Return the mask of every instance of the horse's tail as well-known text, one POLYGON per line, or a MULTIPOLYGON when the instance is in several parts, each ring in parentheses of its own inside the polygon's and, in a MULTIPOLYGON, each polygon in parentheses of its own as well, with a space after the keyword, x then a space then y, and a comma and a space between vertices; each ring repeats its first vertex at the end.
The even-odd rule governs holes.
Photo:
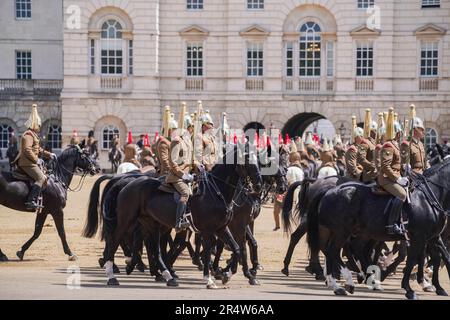
POLYGON ((310 252, 318 252, 320 248, 319 227, 319 205, 321 200, 323 196, 329 189, 323 188, 326 189, 322 191, 313 198, 310 203, 309 208, 307 212, 307 241, 309 248, 310 252))
POLYGON ((289 188, 285 197, 283 206, 282 211, 282 217, 284 229, 285 232, 291 232, 291 216, 293 203, 294 193, 298 186, 302 185, 303 181, 297 181, 293 183, 292 183, 289 188))
POLYGON ((89 201, 87 218, 85 226, 82 233, 82 237, 91 238, 97 233, 99 223, 102 219, 101 209, 99 212, 99 198, 100 184, 104 181, 113 177, 113 175, 104 175, 97 179, 92 188, 89 201))
POLYGON ((308 205, 309 205, 307 196, 310 186, 315 180, 316 179, 306 178, 303 181, 302 187, 299 193, 297 205, 294 215, 295 218, 301 220, 302 217, 306 214, 308 209, 308 205))

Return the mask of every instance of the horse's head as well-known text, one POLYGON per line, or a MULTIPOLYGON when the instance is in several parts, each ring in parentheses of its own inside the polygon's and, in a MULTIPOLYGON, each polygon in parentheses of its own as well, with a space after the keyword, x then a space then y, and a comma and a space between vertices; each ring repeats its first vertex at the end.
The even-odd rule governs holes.
POLYGON ((235 165, 236 171, 241 179, 245 180, 249 179, 252 185, 253 189, 256 193, 260 193, 262 189, 262 178, 261 173, 259 169, 257 157, 255 152, 249 150, 249 144, 243 144, 234 147, 234 155, 235 165))
POLYGON ((76 152, 75 169, 79 169, 85 173, 89 173, 90 175, 94 175, 100 172, 100 167, 96 160, 93 159, 90 155, 88 150, 84 149, 77 145, 77 146, 72 147, 74 148, 76 152))
POLYGON ((276 154, 272 156, 271 153, 269 154, 268 150, 263 150, 258 154, 260 169, 262 170, 263 178, 265 184, 271 186, 275 181, 276 185, 276 193, 279 194, 286 192, 288 185, 287 176, 286 178, 288 164, 287 159, 284 155, 276 154))

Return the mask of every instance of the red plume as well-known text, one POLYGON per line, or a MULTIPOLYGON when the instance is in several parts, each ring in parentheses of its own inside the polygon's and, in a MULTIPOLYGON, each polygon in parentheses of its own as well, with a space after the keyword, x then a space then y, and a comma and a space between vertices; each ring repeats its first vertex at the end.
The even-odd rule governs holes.
POLYGON ((267 147, 270 147, 271 145, 270 136, 267 136, 267 147))
POLYGON ((133 142, 132 136, 132 132, 130 130, 128 133, 128 137, 127 144, 132 144, 133 142))
POLYGON ((237 137, 236 133, 235 131, 233 138, 233 144, 235 144, 236 145, 238 140, 237 137))
POLYGON ((73 130, 73 135, 74 137, 78 137, 78 133, 76 129, 73 130))
POLYGON ((291 141, 290 140, 289 134, 287 133, 286 132, 285 138, 285 142, 288 146, 289 145, 291 141))
POLYGON ((255 132, 254 143, 254 144, 259 150, 260 146, 260 143, 259 136, 257 132, 255 132))
POLYGON ((148 134, 146 134, 144 139, 144 143, 143 143, 145 147, 150 147, 149 137, 148 134))
POLYGON ((283 143, 283 139, 281 134, 280 132, 278 139, 278 142, 281 146, 283 143))

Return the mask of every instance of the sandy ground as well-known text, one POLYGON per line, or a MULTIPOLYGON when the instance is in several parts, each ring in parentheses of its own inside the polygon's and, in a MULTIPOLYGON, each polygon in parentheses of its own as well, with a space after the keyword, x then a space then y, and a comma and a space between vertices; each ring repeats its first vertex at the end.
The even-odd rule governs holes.
MULTIPOLYGON (((280 231, 273 232, 272 207, 264 207, 256 223, 256 237, 259 247, 260 260, 264 268, 258 275, 261 286, 250 286, 240 270, 225 287, 218 283, 220 290, 207 290, 201 274, 191 263, 187 254, 183 254, 176 263, 175 267, 180 277, 180 288, 168 288, 165 284, 157 283, 149 276, 148 271, 144 274, 136 271, 128 277, 124 271, 124 259, 120 250, 116 260, 123 272, 117 277, 121 283, 120 287, 107 287, 104 271, 99 268, 97 261, 103 249, 103 245, 98 238, 86 239, 80 236, 84 224, 89 193, 95 178, 89 178, 79 193, 69 193, 68 205, 65 211, 65 223, 67 238, 72 251, 78 256, 78 261, 70 262, 64 254, 52 219, 49 217, 40 237, 27 252, 23 261, 18 261, 15 253, 33 233, 35 215, 10 210, 0 206, 0 247, 12 261, 0 263, 0 299, 182 299, 249 299, 253 300, 266 299, 344 299, 336 296, 320 282, 316 281, 304 269, 306 265, 306 245, 303 239, 300 245, 295 252, 291 266, 291 275, 287 277, 281 274, 282 263, 288 244, 288 238, 280 231), (71 274, 71 270, 79 270, 79 276, 71 274), (80 286, 75 285, 79 281, 80 286)), ((357 285, 355 294, 343 298, 351 299, 404 299, 404 292, 400 287, 400 272, 383 282, 384 292, 372 292, 363 285, 357 285)), ((420 299, 446 299, 431 293, 422 292, 416 283, 412 283, 418 294, 420 299)), ((445 269, 441 274, 441 282, 444 288, 450 291, 450 283, 445 269)))

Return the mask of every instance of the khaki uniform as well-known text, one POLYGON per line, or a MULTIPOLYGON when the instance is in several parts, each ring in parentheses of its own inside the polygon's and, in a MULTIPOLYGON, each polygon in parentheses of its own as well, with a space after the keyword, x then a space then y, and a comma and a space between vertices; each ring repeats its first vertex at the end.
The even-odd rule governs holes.
POLYGON ((163 176, 168 174, 170 167, 169 159, 170 145, 170 141, 166 138, 161 136, 156 145, 156 154, 159 164, 159 169, 158 176, 163 176))
POLYGON ((374 141, 370 140, 371 138, 367 139, 363 139, 361 144, 358 145, 358 163, 362 166, 363 170, 362 175, 362 182, 368 182, 374 180, 377 176, 377 171, 375 161, 376 160, 375 153, 375 149, 376 147, 374 141))
POLYGON ((211 171, 213 167, 217 162, 217 144, 213 136, 208 133, 204 134, 200 133, 196 137, 195 142, 194 153, 195 159, 197 164, 201 164, 204 165, 207 171, 211 171))
POLYGON ((80 144, 80 140, 79 137, 75 136, 72 136, 70 140, 70 144, 72 145, 76 145, 80 144))
POLYGON ((335 157, 334 156, 332 151, 327 151, 325 152, 321 152, 321 155, 320 155, 322 163, 320 168, 318 169, 325 167, 331 167, 336 169, 335 157))
POLYGON ((351 145, 348 149, 345 154, 346 174, 347 177, 358 181, 361 179, 361 175, 363 170, 363 168, 358 162, 358 150, 356 146, 355 145, 351 145))
POLYGON ((409 151, 409 155, 410 163, 412 170, 416 173, 422 174, 424 170, 428 169, 429 168, 429 164, 426 158, 426 154, 425 149, 423 143, 419 140, 412 138, 410 144, 409 151))
POLYGON ((406 190, 395 181, 402 176, 400 175, 402 158, 400 148, 395 140, 385 142, 381 151, 381 155, 380 159, 381 163, 380 170, 378 177, 378 182, 381 187, 402 201, 406 201, 406 190))
POLYGON ((128 162, 133 164, 137 167, 140 168, 141 166, 139 162, 137 161, 136 156, 136 148, 134 144, 129 144, 124 147, 124 153, 125 157, 124 158, 124 162, 128 162))
POLYGON ((320 155, 320 154, 316 147, 315 147, 312 145, 307 145, 306 148, 307 153, 310 160, 315 161, 318 159, 315 157, 320 155))
POLYGON ((184 174, 188 174, 190 172, 191 164, 191 147, 189 142, 185 141, 185 139, 181 137, 177 137, 173 139, 170 145, 169 162, 169 172, 166 178, 165 182, 172 185, 179 193, 181 195, 180 202, 187 202, 191 192, 188 184, 184 182, 182 178, 184 174))
POLYGON ((154 171, 156 170, 156 162, 153 156, 153 153, 150 147, 146 146, 144 146, 140 155, 140 163, 142 167, 141 171, 143 172, 154 171))
POLYGON ((40 147, 40 143, 38 135, 32 130, 27 130, 23 135, 21 139, 21 145, 19 154, 15 161, 20 169, 20 170, 24 172, 35 181, 35 184, 42 187, 46 180, 46 177, 41 170, 37 165, 40 154, 41 155, 47 158, 51 158, 51 154, 40 147))
POLYGON ((308 169, 309 167, 309 157, 306 151, 298 151, 298 152, 300 156, 300 163, 303 168, 308 169))
POLYGON ((379 172, 381 167, 381 151, 383 146, 382 144, 378 144, 376 145, 375 154, 375 163, 377 170, 377 172, 379 172))

